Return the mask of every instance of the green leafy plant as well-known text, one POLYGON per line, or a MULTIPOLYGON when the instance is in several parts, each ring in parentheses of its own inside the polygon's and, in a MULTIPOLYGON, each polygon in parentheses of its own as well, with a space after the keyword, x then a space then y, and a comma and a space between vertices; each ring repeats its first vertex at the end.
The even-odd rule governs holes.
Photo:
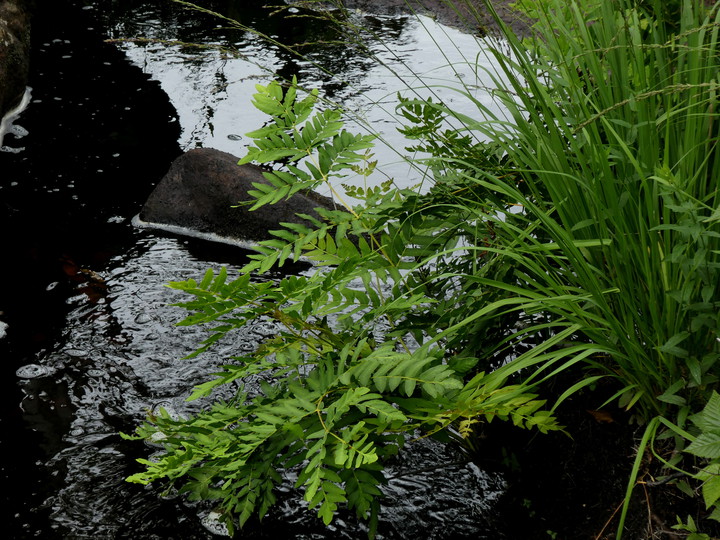
MULTIPOLYGON (((190 400, 208 396, 220 385, 238 384, 237 394, 230 400, 214 403, 209 409, 187 419, 176 419, 165 413, 150 417, 134 436, 162 444, 163 454, 155 460, 140 460, 147 468, 128 480, 143 483, 164 479, 182 484, 181 490, 192 498, 216 500, 231 530, 236 519, 241 526, 254 514, 264 516, 275 501, 274 488, 282 482, 282 473, 297 473, 295 486, 327 525, 342 504, 376 528, 384 462, 416 437, 439 436, 450 429, 459 438, 468 436, 476 423, 505 418, 520 427, 544 432, 560 428, 540 400, 521 385, 509 384, 502 372, 476 371, 478 359, 447 344, 457 339, 454 318, 415 327, 411 315, 425 313, 448 294, 437 275, 424 269, 436 263, 467 232, 440 218, 441 212, 410 212, 418 203, 417 194, 390 189, 358 188, 352 194, 364 197, 366 204, 339 210, 317 209, 319 216, 304 215, 308 225, 287 224, 258 246, 259 253, 232 280, 226 270, 209 270, 201 281, 172 282, 169 286, 193 297, 180 305, 191 313, 180 325, 211 324, 211 335, 194 355, 236 330, 255 321, 273 320, 279 327, 277 335, 260 344, 254 353, 233 358, 214 379, 197 387, 190 400), (311 260, 316 266, 312 273, 273 281, 252 279, 252 275, 283 264, 290 258, 311 260), (260 389, 251 396, 245 388, 245 382, 260 377, 260 389)), ((255 142, 241 162, 283 162, 282 167, 264 174, 269 184, 255 184, 253 208, 287 198, 300 189, 312 189, 350 171, 368 172, 370 137, 352 135, 343 130, 337 110, 313 111, 316 92, 299 99, 296 83, 284 88, 276 82, 258 88, 254 104, 272 117, 269 125, 250 134, 255 142)))
POLYGON ((692 423, 697 431, 697 436, 691 437, 691 444, 685 448, 686 452, 703 459, 705 463, 701 470, 693 475, 695 479, 701 482, 701 492, 707 510, 713 509, 710 518, 720 522, 720 396, 717 392, 713 391, 707 404, 702 410, 691 418, 692 423))
MULTIPOLYGON (((533 3, 537 37, 521 42, 505 30, 514 59, 496 53, 496 59, 511 84, 499 92, 514 120, 514 127, 499 131, 485 121, 473 124, 500 147, 522 181, 523 191, 489 177, 484 184, 500 193, 513 193, 528 223, 536 223, 535 233, 524 242, 507 243, 501 248, 518 262, 522 279, 519 296, 542 295, 544 310, 552 320, 577 324, 579 340, 596 344, 598 352, 583 361, 591 373, 617 379, 620 404, 635 411, 638 422, 647 423, 617 534, 621 536, 628 502, 646 444, 660 425, 684 426, 688 415, 703 406, 716 386, 719 369, 718 231, 716 215, 720 199, 720 155, 718 151, 718 32, 720 9, 695 2, 681 2, 679 23, 667 24, 653 16, 663 12, 663 3, 653 2, 653 14, 629 2, 559 2, 549 0, 533 3)), ((516 219, 497 224, 498 239, 508 238, 498 233, 516 226, 516 219)))
MULTIPOLYGON (((362 204, 344 202, 336 185, 352 173, 366 178, 372 171, 371 138, 345 133, 338 110, 315 111, 316 93, 299 99, 297 85, 259 87, 255 105, 272 117, 269 125, 250 134, 256 142, 242 162, 277 163, 253 192, 255 208, 327 183, 341 201, 341 209, 320 209, 302 225, 284 225, 233 279, 225 271, 170 285, 194 297, 181 305, 193 313, 182 323, 214 325, 200 352, 247 323, 271 319, 281 330, 253 353, 233 359, 215 379, 197 388, 193 398, 209 396, 218 385, 239 384, 237 396, 187 420, 152 416, 137 437, 162 440, 165 455, 131 479, 144 483, 164 478, 184 484, 191 496, 217 500, 229 522, 267 513, 282 471, 296 471, 297 486, 326 523, 343 503, 375 523, 385 461, 416 436, 466 438, 477 422, 500 418, 545 431, 559 427, 535 394, 539 384, 569 370, 579 375, 560 395, 555 406, 604 377, 616 383, 615 399, 644 427, 616 534, 621 538, 633 487, 652 442, 675 435, 676 448, 710 461, 700 474, 714 506, 714 456, 698 455, 700 437, 689 432, 688 418, 712 401, 719 374, 720 164, 717 109, 720 8, 686 0, 679 3, 680 20, 666 24, 662 2, 526 0, 518 4, 536 19, 533 37, 521 41, 497 18, 509 50, 493 49, 495 93, 511 121, 494 115, 467 86, 454 89, 477 105, 477 118, 459 114, 440 100, 401 96, 397 105, 411 149, 430 155, 417 161, 430 169, 434 182, 426 194, 384 186, 347 188, 362 204), (314 262, 314 272, 268 282, 250 276, 301 258, 314 262), (247 396, 243 381, 259 376, 274 382, 247 396)), ((663 461, 670 470, 680 470, 680 453, 663 461)), ((695 426, 712 435, 707 418, 695 426)), ((688 520, 684 530, 698 535, 696 524, 688 520)))
MULTIPOLYGON (((633 2, 567 2, 544 0, 518 3, 535 19, 534 36, 521 41, 497 19, 511 51, 492 50, 498 70, 495 93, 514 122, 508 124, 477 100, 478 119, 460 115, 444 104, 418 98, 400 102, 406 118, 421 125, 408 132, 425 140, 422 149, 433 154, 428 161, 437 181, 464 178, 465 188, 453 192, 459 205, 493 226, 492 259, 465 281, 493 301, 529 305, 522 314, 536 317, 525 342, 543 344, 544 337, 572 327, 574 334, 562 347, 550 348, 537 364, 524 353, 502 369, 514 370, 528 384, 540 370, 553 375, 580 364, 588 374, 561 394, 560 401, 603 377, 615 379, 619 404, 633 411, 637 422, 648 425, 636 460, 617 534, 621 537, 628 504, 645 448, 661 426, 685 426, 688 415, 704 406, 717 382, 720 358, 718 277, 720 237, 716 215, 720 203, 717 93, 719 8, 694 2, 679 2, 680 21, 668 23, 658 16, 667 6, 653 1, 650 13, 633 2), (462 126, 454 132, 438 129, 450 119, 462 126), (574 352, 561 362, 567 347, 574 352), (544 320, 546 332, 540 332, 539 320, 544 320), (494 160, 477 160, 484 153, 494 160)), ((470 310, 458 315, 468 329, 498 315, 470 310)), ((470 87, 458 90, 472 100, 470 87)))

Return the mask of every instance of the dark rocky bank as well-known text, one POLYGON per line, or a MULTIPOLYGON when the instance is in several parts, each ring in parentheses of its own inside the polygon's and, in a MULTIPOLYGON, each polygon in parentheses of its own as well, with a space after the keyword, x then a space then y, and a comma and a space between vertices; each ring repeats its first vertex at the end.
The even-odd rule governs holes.
POLYGON ((0 117, 18 104, 25 91, 29 73, 30 55, 30 14, 31 2, 27 0, 0 0, 0 117))

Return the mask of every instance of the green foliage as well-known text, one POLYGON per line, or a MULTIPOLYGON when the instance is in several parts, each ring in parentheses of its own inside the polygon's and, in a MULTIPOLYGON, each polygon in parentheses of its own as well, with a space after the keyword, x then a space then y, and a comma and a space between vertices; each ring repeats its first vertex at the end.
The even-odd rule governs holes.
MULTIPOLYGON (((619 538, 645 450, 661 437, 675 436, 679 451, 688 440, 687 453, 705 461, 698 474, 707 508, 718 505, 717 381, 720 376, 720 172, 718 94, 720 8, 696 2, 523 0, 520 4, 535 20, 533 37, 521 41, 498 20, 510 51, 493 49, 495 93, 513 122, 493 116, 468 87, 457 90, 477 105, 478 118, 461 115, 439 100, 399 97, 398 111, 412 152, 423 152, 435 183, 423 194, 387 185, 346 189, 363 203, 353 207, 341 199, 334 183, 353 173, 366 178, 372 171, 371 138, 346 133, 337 110, 316 110, 317 93, 300 98, 296 84, 259 86, 254 104, 272 118, 268 125, 251 133, 255 143, 241 162, 275 163, 264 184, 255 184, 253 209, 325 183, 341 202, 342 209, 320 209, 302 225, 284 224, 235 277, 209 271, 199 284, 192 280, 170 284, 194 297, 181 305, 192 313, 182 324, 210 324, 211 331, 200 352, 252 321, 274 320, 281 329, 249 355, 233 359, 214 380, 197 387, 192 398, 211 396, 217 385, 239 385, 237 396, 187 420, 152 417, 137 436, 161 441, 165 454, 132 479, 143 483, 164 478, 181 483, 192 496, 217 500, 229 521, 265 514, 274 501, 273 490, 285 470, 297 472, 296 486, 327 524, 341 504, 375 523, 385 460, 412 439, 451 430, 466 438, 478 422, 499 418, 544 432, 559 427, 535 394, 538 384, 580 366, 588 373, 563 391, 555 405, 603 377, 617 382, 616 400, 646 426, 620 518, 619 538), (316 266, 312 273, 265 282, 250 276, 304 257, 316 266), (254 396, 244 394, 246 379, 268 380, 254 396)), ((699 538, 694 521, 677 526, 699 538)), ((665 465, 679 468, 680 452, 665 465)))
POLYGON ((693 437, 691 444, 684 450, 692 455, 704 458, 705 464, 700 471, 694 474, 695 479, 699 480, 702 486, 701 490, 706 509, 712 509, 711 518, 720 521, 720 395, 714 390, 705 408, 690 419, 698 431, 697 436, 693 437))
MULTIPOLYGON (((713 390, 705 407, 690 418, 692 426, 687 432, 663 419, 657 419, 666 424, 669 429, 682 439, 683 443, 690 442, 683 450, 697 459, 692 470, 683 472, 700 486, 696 491, 701 493, 705 508, 707 512, 706 519, 720 521, 720 394, 713 390)), ((701 532, 699 524, 689 514, 684 522, 678 515, 676 524, 673 529, 685 531, 689 533, 688 537, 697 540, 709 540, 710 536, 701 532)), ((687 481, 683 481, 679 485, 680 489, 691 496, 695 494, 687 481)), ((674 463, 668 463, 668 467, 674 467, 674 463)), ((679 459, 672 460, 677 464, 679 459)))
POLYGON ((683 524, 682 519, 678 518, 678 523, 671 528, 678 530, 685 531, 689 533, 686 537, 689 540, 712 540, 710 536, 706 534, 698 532, 696 524, 692 516, 687 516, 687 522, 683 524))
POLYGON ((285 91, 281 85, 275 81, 265 87, 258 85, 259 92, 255 95, 253 103, 257 109, 271 116, 272 123, 246 135, 255 140, 255 146, 249 147, 247 155, 240 160, 240 164, 252 162, 263 164, 283 161, 286 170, 262 173, 271 184, 254 183, 255 190, 248 193, 257 199, 251 209, 255 209, 263 205, 276 203, 283 199, 287 199, 300 190, 312 190, 322 183, 327 183, 337 196, 330 181, 334 177, 343 177, 348 170, 361 170, 353 165, 369 158, 369 154, 360 155, 359 151, 371 148, 372 136, 353 135, 342 129, 341 112, 336 109, 327 109, 311 115, 317 100, 317 90, 300 100, 296 100, 297 84, 294 78, 285 91))
POLYGON ((670 420, 682 431, 688 416, 707 402, 720 374, 720 297, 716 286, 720 281, 720 231, 715 215, 720 204, 717 94, 718 90, 720 9, 697 2, 613 2, 541 0, 520 2, 536 17, 535 37, 521 42, 506 31, 513 59, 497 53, 495 57, 510 83, 499 93, 515 121, 515 127, 490 137, 501 144, 506 157, 521 177, 524 191, 490 178, 485 184, 502 193, 513 193, 523 212, 495 229, 515 227, 524 219, 535 226, 540 243, 508 244, 501 249, 519 263, 523 298, 532 292, 546 297, 541 304, 551 320, 577 324, 579 340, 595 343, 600 353, 586 359, 588 368, 618 380, 620 404, 634 410, 640 422, 648 422, 621 517, 620 537, 632 486, 638 473, 644 449, 670 420), (674 9, 682 16, 672 21, 658 14, 674 9), (560 289, 568 294, 557 301, 560 289))
MULTIPOLYGON (((155 460, 140 460, 146 468, 128 480, 144 484, 163 479, 177 484, 192 498, 216 500, 231 530, 235 521, 241 526, 254 514, 262 518, 275 502, 274 490, 286 474, 297 474, 295 486, 327 525, 341 505, 349 507, 375 531, 384 477, 384 463, 415 438, 431 436, 447 430, 468 438, 476 424, 500 418, 523 428, 546 432, 560 427, 527 386, 508 384, 508 374, 500 370, 488 374, 480 370, 481 359, 472 354, 476 341, 464 338, 463 306, 480 307, 488 313, 499 311, 517 312, 520 306, 493 305, 480 295, 471 301, 452 295, 473 285, 459 270, 478 266, 483 258, 459 244, 489 233, 480 213, 442 202, 442 191, 423 196, 386 185, 378 188, 357 188, 348 190, 365 204, 341 210, 317 209, 318 216, 306 215, 307 225, 286 224, 258 246, 259 253, 233 278, 227 270, 208 270, 202 279, 169 283, 192 298, 178 305, 190 313, 179 325, 209 325, 210 335, 192 357, 254 321, 273 321, 280 329, 248 355, 232 358, 212 380, 196 387, 190 399, 208 398, 220 385, 235 385, 238 393, 229 401, 214 402, 209 408, 188 419, 175 419, 165 413, 150 417, 134 437, 162 444, 163 454, 155 460), (252 276, 301 257, 316 264, 313 272, 269 282, 252 276), (246 383, 259 380, 260 388, 249 395, 246 383)), ((280 168, 265 174, 271 186, 256 184, 254 208, 284 199, 301 189, 310 189, 352 171, 365 175, 369 170, 370 137, 352 135, 343 130, 338 111, 314 111, 316 92, 299 99, 296 82, 285 88, 275 82, 257 88, 254 105, 271 116, 270 124, 249 134, 255 142, 241 162, 278 163, 280 168)))
MULTIPOLYGON (((544 78, 530 80, 528 89, 515 85, 522 102, 515 115, 530 114, 530 121, 518 122, 517 137, 521 141, 509 156, 521 167, 534 172, 524 178, 537 204, 523 206, 543 221, 543 228, 561 248, 574 275, 563 275, 591 294, 592 314, 560 304, 558 314, 583 324, 585 336, 606 350, 609 364, 597 363, 626 385, 626 403, 636 403, 646 419, 656 413, 669 414, 672 407, 705 402, 708 389, 718 377, 719 281, 720 230, 714 216, 720 201, 716 76, 718 72, 717 23, 703 18, 703 10, 686 1, 679 34, 668 34, 665 27, 642 30, 641 14, 628 5, 625 10, 613 10, 609 3, 576 3, 570 8, 576 24, 540 45, 542 60, 527 55, 517 46, 518 63, 525 71, 542 69, 544 78), (595 242, 597 247, 577 250, 569 243, 581 240, 595 242), (541 124, 546 134, 537 140, 541 124), (589 17, 595 24, 584 24, 589 17)), ((540 24, 557 28, 559 5, 554 6, 540 24)), ((558 271, 543 264, 548 273, 558 271)))
MULTIPOLYGON (((720 375, 720 295, 720 230, 716 212, 720 204, 717 94, 718 90, 720 9, 697 2, 616 2, 541 0, 519 2, 535 20, 533 37, 520 41, 508 28, 502 29, 511 50, 494 50, 496 94, 513 120, 512 127, 477 101, 479 119, 465 118, 436 100, 401 99, 400 112, 410 124, 403 132, 419 142, 412 149, 432 154, 426 162, 433 171, 441 204, 458 208, 492 235, 486 247, 467 234, 462 241, 485 257, 482 265, 460 269, 467 257, 454 262, 460 293, 470 298, 481 295, 485 306, 514 307, 490 313, 477 304, 455 311, 465 339, 479 322, 484 329, 498 321, 532 329, 516 338, 531 349, 500 369, 521 376, 525 383, 583 364, 592 374, 568 388, 561 400, 603 376, 617 380, 619 404, 634 411, 636 420, 649 425, 641 449, 669 419, 682 428, 688 416, 705 404, 720 375), (573 329, 568 342, 548 345, 559 333, 573 329), (453 131, 442 127, 459 122, 461 127, 453 131), (549 348, 538 356, 538 344, 549 348)), ((473 99, 472 88, 465 89, 465 98, 473 99)), ((483 344, 469 343, 476 352, 483 344)))

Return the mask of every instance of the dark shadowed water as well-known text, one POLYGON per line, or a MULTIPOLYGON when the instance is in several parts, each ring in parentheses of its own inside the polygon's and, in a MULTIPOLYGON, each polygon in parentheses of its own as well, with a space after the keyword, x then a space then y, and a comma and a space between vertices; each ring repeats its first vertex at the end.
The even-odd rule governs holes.
MULTIPOLYGON (((212 146, 241 155, 245 134, 263 120, 248 107, 255 83, 271 81, 272 70, 286 77, 296 73, 339 100, 356 100, 361 111, 360 92, 379 102, 394 94, 374 64, 341 47, 314 51, 312 60, 340 72, 347 83, 336 83, 306 61, 300 61, 244 32, 215 30, 214 21, 177 9, 168 2, 58 0, 43 4, 34 22, 30 104, 6 134, 0 156, 0 280, 0 367, 2 374, 0 429, 3 535, 8 538, 212 538, 219 530, 210 515, 212 508, 123 481, 139 468, 134 460, 152 453, 152 448, 122 440, 117 432, 132 431, 148 411, 161 406, 182 413, 194 410, 184 400, 191 388, 206 378, 223 359, 273 333, 272 326, 248 328, 232 342, 194 360, 181 360, 204 337, 198 330, 174 327, 183 314, 168 304, 179 299, 164 283, 201 275, 208 266, 241 265, 247 252, 242 249, 135 229, 130 221, 177 154, 193 146, 212 146), (245 60, 225 57, 216 51, 152 43, 108 44, 105 38, 133 37, 232 44, 245 55, 245 60)), ((493 503, 503 489, 503 481, 470 465, 443 466, 459 458, 448 450, 425 442, 395 464, 379 531, 382 538, 500 538, 492 514, 493 503)), ((362 538, 364 529, 351 517, 340 517, 331 529, 324 529, 289 490, 263 524, 251 523, 238 538, 362 538)), ((281 41, 325 41, 334 38, 325 27, 304 21, 271 20, 261 1, 208 2, 281 41)), ((370 26, 396 43, 395 51, 413 59, 421 48, 417 21, 361 14, 370 26)), ((390 170, 409 185, 421 181, 404 168, 390 170)))

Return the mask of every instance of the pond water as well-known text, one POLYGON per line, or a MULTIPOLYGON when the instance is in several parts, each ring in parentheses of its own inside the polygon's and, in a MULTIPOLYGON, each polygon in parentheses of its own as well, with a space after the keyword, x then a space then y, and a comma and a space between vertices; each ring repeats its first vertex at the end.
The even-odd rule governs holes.
POLYGON ((373 181, 379 182, 392 177, 400 187, 416 186, 423 182, 422 171, 415 170, 405 159, 407 142, 397 130, 399 115, 395 113, 398 91, 406 97, 423 96, 441 100, 458 113, 478 118, 478 109, 468 95, 499 117, 504 119, 503 110, 492 96, 490 74, 501 79, 482 39, 439 24, 428 17, 378 15, 357 10, 351 12, 349 26, 360 29, 357 35, 367 40, 360 46, 337 45, 337 40, 355 40, 359 39, 324 22, 314 21, 298 9, 290 8, 287 17, 267 16, 273 11, 260 7, 269 3, 263 0, 251 2, 204 2, 205 6, 216 7, 254 30, 233 30, 211 16, 187 10, 169 12, 159 6, 148 4, 139 9, 116 14, 106 24, 111 39, 124 40, 119 45, 131 61, 160 83, 178 113, 181 129, 179 144, 185 150, 198 146, 214 148, 242 156, 249 141, 243 134, 262 126, 268 117, 250 105, 257 86, 275 79, 289 80, 294 75, 304 88, 319 88, 321 97, 346 111, 347 129, 357 132, 370 132, 379 137, 374 154, 379 164, 373 181), (283 48, 299 43, 319 43, 323 46, 299 48, 306 56, 300 59, 283 48), (270 37, 277 45, 269 44, 261 36, 270 37), (191 47, 189 43, 200 44, 203 48, 191 47))
MULTIPOLYGON (((389 113, 397 89, 378 64, 340 46, 313 49, 312 59, 299 61, 246 32, 216 29, 215 21, 181 10, 167 2, 58 0, 42 7, 33 26, 33 64, 29 105, 9 127, 0 156, 0 213, 2 261, 0 268, 0 354, 3 386, 0 413, 0 477, 5 487, 0 500, 7 538, 211 538, 220 532, 210 517, 211 507, 123 481, 139 467, 134 460, 153 452, 151 448, 121 440, 119 431, 131 432, 149 410, 162 406, 182 413, 194 410, 184 400, 193 386, 204 379, 222 359, 274 332, 272 327, 249 328, 235 340, 193 360, 181 360, 203 337, 199 330, 174 327, 183 314, 168 304, 179 299, 164 283, 201 275, 208 266, 241 265, 247 254, 243 249, 132 228, 131 219, 171 162, 183 150, 201 145, 240 154, 247 143, 242 135, 265 121, 248 106, 255 84, 295 74, 309 87, 316 86, 350 110, 363 113, 352 122, 360 129, 366 121, 384 133, 394 148, 400 148, 389 113), (137 42, 110 44, 103 40, 130 37, 234 46, 244 57, 225 57, 215 49, 137 42), (313 63, 341 72, 344 84, 325 76, 313 63)), ((428 443, 417 446, 393 466, 380 526, 380 538, 502 538, 502 533, 491 508, 505 486, 502 478, 458 461, 451 450, 428 443)), ((356 13, 358 20, 386 38, 389 48, 374 51, 388 63, 397 54, 407 61, 405 81, 413 86, 412 73, 438 74, 439 64, 427 52, 429 27, 434 39, 451 39, 467 52, 476 40, 424 19, 356 13)), ((365 533, 352 516, 342 516, 326 530, 288 488, 281 503, 263 523, 250 523, 238 538, 359 538, 365 533)), ((273 20, 259 1, 206 3, 287 42, 330 40, 327 27, 304 20, 273 20)), ((408 186, 423 180, 388 149, 379 149, 388 174, 408 186)), ((451 72, 438 75, 442 81, 457 76, 451 72)), ((475 76, 470 72, 459 72, 458 80, 475 76)))

